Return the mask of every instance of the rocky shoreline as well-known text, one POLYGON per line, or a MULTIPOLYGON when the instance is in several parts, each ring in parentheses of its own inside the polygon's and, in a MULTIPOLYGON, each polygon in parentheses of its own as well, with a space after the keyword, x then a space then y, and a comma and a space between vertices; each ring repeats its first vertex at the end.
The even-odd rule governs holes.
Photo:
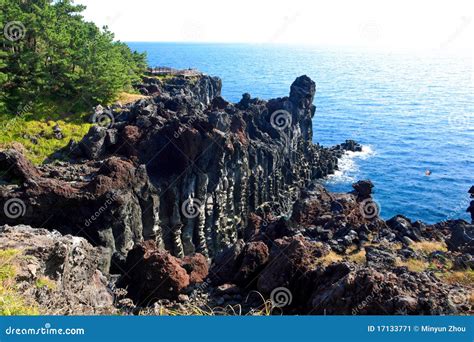
MULTIPOLYGON (((359 151, 362 147, 351 140, 329 149, 312 143, 312 123, 316 84, 306 76, 298 77, 291 86, 289 96, 265 101, 244 94, 239 103, 229 103, 220 96, 222 81, 215 77, 193 73, 166 78, 149 74, 137 88, 148 97, 130 104, 96 108, 90 119, 96 124, 81 141, 73 142, 55 154, 53 163, 35 167, 17 150, 0 151, 0 202, 6 215, 0 215, 0 248, 21 251, 11 261, 20 271, 15 278, 30 292, 42 312, 53 313, 62 308, 64 313, 189 314, 472 314, 473 306, 474 226, 462 220, 454 220, 428 225, 400 216, 384 221, 378 215, 378 208, 371 196, 373 185, 368 181, 356 182, 352 194, 331 194, 315 181, 337 171, 337 160, 347 151, 359 151), (33 285, 43 277, 55 285, 46 290, 33 285), (31 264, 22 260, 24 255, 35 257, 31 264)), ((474 200, 468 210, 474 216, 474 200)))

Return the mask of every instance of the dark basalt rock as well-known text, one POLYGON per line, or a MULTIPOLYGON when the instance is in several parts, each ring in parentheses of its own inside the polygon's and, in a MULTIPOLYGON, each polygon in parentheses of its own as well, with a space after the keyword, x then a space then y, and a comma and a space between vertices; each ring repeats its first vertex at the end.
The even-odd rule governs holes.
POLYGON ((423 239, 421 231, 418 227, 412 225, 411 221, 407 218, 401 215, 397 215, 386 222, 387 224, 399 238, 401 242, 403 237, 408 237, 414 241, 420 241, 423 239))
POLYGON ((29 160, 20 152, 11 148, 10 150, 6 151, 0 151, 0 179, 5 182, 12 183, 26 182, 31 178, 39 177, 39 173, 29 160))
POLYGON ((243 288, 251 288, 254 284, 259 274, 263 269, 268 261, 269 254, 269 250, 266 244, 260 241, 255 242, 251 242, 246 245, 242 252, 242 259, 241 264, 237 272, 234 277, 234 283, 241 286, 243 288))
POLYGON ((302 294, 306 292, 304 288, 311 279, 312 272, 318 258, 322 257, 328 253, 328 249, 322 248, 319 244, 307 240, 303 236, 279 239, 274 241, 270 253, 268 266, 264 268, 259 277, 257 287, 261 293, 269 295, 275 288, 284 287, 291 289, 294 294, 302 294))
POLYGON ((146 241, 135 246, 128 254, 125 269, 125 275, 119 280, 118 285, 128 289, 129 296, 139 305, 148 305, 161 298, 174 299, 190 284, 190 277, 185 268, 183 268, 179 259, 174 257, 167 252, 162 250, 158 250, 153 241, 146 241))
MULTIPOLYGON (((116 157, 110 157, 101 161, 89 161, 82 164, 73 164, 61 163, 54 166, 48 165, 36 168, 20 154, 14 150, 0 151, 0 160, 8 161, 9 165, 7 177, 15 177, 22 182, 0 187, 0 205, 4 208, 10 203, 17 203, 18 215, 0 215, 0 222, 13 225, 23 222, 35 227, 45 227, 58 230, 62 233, 84 237, 94 245, 107 247, 109 251, 104 254, 116 256, 111 260, 119 260, 124 257, 134 244, 153 237, 158 223, 159 196, 155 188, 150 182, 144 166, 136 166, 128 160, 116 157)), ((120 271, 120 264, 114 269, 120 271)), ((110 260, 104 264, 111 264, 110 260)))
POLYGON ((474 201, 471 201, 469 206, 466 211, 470 213, 471 214, 471 218, 473 225, 474 223, 474 201))
POLYGON ((450 250, 457 251, 468 254, 474 254, 474 225, 467 224, 465 221, 457 220, 452 222, 451 226, 450 224, 451 235, 448 241, 447 239, 447 245, 450 250))
POLYGON ((145 95, 157 95, 166 94, 171 97, 180 96, 191 96, 195 98, 199 101, 207 105, 214 98, 220 95, 220 91, 222 87, 222 81, 217 77, 211 77, 200 74, 192 77, 187 77, 183 75, 178 75, 165 81, 152 77, 144 77, 143 81, 144 83, 135 87, 145 95))
MULTIPOLYGON (((471 218, 473 225, 474 223, 474 201, 471 201, 469 206, 466 211, 470 213, 471 214, 471 218)), ((469 189, 468 193, 469 193, 471 198, 474 198, 474 186, 473 186, 469 189)))
POLYGON ((352 185, 356 194, 357 194, 359 200, 363 200, 368 198, 371 196, 372 192, 372 188, 374 187, 371 181, 369 180, 362 180, 357 182, 352 185))
POLYGON ((271 298, 273 291, 284 289, 290 301, 280 308, 284 313, 333 314, 455 314, 472 312, 470 298, 471 286, 460 284, 454 285, 444 282, 433 275, 429 268, 412 273, 406 265, 429 265, 440 270, 449 268, 451 264, 457 269, 468 269, 472 263, 471 241, 462 232, 470 232, 471 225, 463 221, 449 221, 434 225, 428 225, 417 222, 412 223, 408 218, 399 215, 385 222, 378 217, 367 219, 360 210, 359 192, 344 194, 329 193, 319 184, 302 191, 301 197, 293 206, 292 216, 288 219, 277 219, 264 224, 265 218, 252 217, 253 233, 247 242, 240 241, 238 248, 230 248, 216 257, 212 267, 216 270, 227 267, 227 278, 222 278, 220 283, 236 283, 238 278, 232 279, 232 272, 237 272, 243 263, 245 252, 257 242, 263 243, 271 249, 266 263, 260 263, 259 272, 252 272, 252 279, 239 283, 239 288, 250 295, 254 287, 249 284, 255 281, 258 292, 271 298), (428 252, 408 247, 415 243, 414 239, 419 242, 429 241, 428 245, 440 245, 440 250, 428 252), (442 245, 443 240, 453 252, 445 252, 442 245), (333 239, 328 239, 328 231, 333 239))
POLYGON ((85 137, 78 143, 71 142, 63 153, 75 158, 76 164, 63 163, 56 167, 50 166, 35 168, 16 153, 11 159, 3 152, 0 167, 8 170, 8 178, 16 177, 23 182, 12 192, 1 192, 3 202, 13 197, 22 198, 27 203, 28 213, 15 222, 47 227, 86 237, 95 245, 103 245, 111 250, 113 271, 120 271, 127 252, 135 244, 146 239, 154 238, 160 248, 165 248, 180 257, 198 252, 211 257, 243 236, 250 214, 258 211, 265 206, 275 215, 290 213, 293 201, 299 197, 300 190, 308 186, 315 180, 333 172, 337 167, 337 159, 346 148, 353 150, 359 148, 355 142, 349 141, 330 150, 312 143, 312 118, 315 112, 313 101, 316 89, 315 83, 305 75, 297 78, 290 88, 290 96, 266 101, 251 98, 247 93, 237 106, 220 98, 221 82, 218 78, 203 75, 191 77, 178 76, 164 83, 153 77, 145 79, 148 92, 156 95, 125 106, 97 107, 93 116, 99 123, 101 114, 111 120, 109 127, 93 126, 85 137), (88 221, 105 203, 109 197, 113 198, 109 213, 88 221), (63 174, 64 181, 48 174, 63 174))
MULTIPOLYGON (((214 256, 227 245, 233 244, 243 235, 242 228, 247 226, 249 215, 263 205, 269 205, 276 216, 291 211, 292 202, 297 199, 299 190, 309 185, 315 180, 333 172, 337 167, 337 160, 344 148, 326 149, 312 143, 312 118, 315 112, 313 101, 316 89, 315 83, 306 76, 297 77, 290 90, 290 96, 266 101, 251 98, 247 93, 237 106, 227 102, 220 97, 221 80, 205 76, 192 80, 177 78, 165 84, 160 84, 160 91, 152 98, 144 99, 113 112, 115 124, 109 128, 93 128, 79 144, 84 158, 100 160, 115 155, 130 159, 139 164, 146 165, 147 173, 160 196, 158 212, 160 221, 159 229, 155 230, 157 244, 179 257, 199 252, 207 256, 214 256), (196 215, 187 215, 182 208, 195 210, 196 215)), ((347 147, 354 149, 356 144, 346 142, 347 147)))
POLYGON ((381 314, 395 315, 422 314, 434 315, 445 314, 456 314, 463 311, 465 297, 467 292, 458 288, 451 288, 447 285, 443 284, 435 277, 426 273, 414 273, 399 269, 394 271, 378 271, 369 268, 361 269, 355 269, 347 265, 341 277, 334 277, 334 270, 328 268, 326 272, 322 275, 311 299, 309 309, 312 314, 376 315, 381 314), (457 302, 457 298, 463 298, 461 303, 457 302))
POLYGON ((361 152, 362 150, 362 146, 353 140, 346 140, 345 142, 339 145, 340 146, 342 150, 356 152, 361 152))
POLYGON ((396 262, 396 256, 393 251, 389 250, 388 248, 374 247, 369 246, 365 247, 367 264, 372 266, 383 265, 389 265, 394 266, 396 262))
POLYGON ((233 279, 239 268, 241 264, 242 258, 242 251, 246 243, 242 240, 238 240, 235 244, 226 248, 215 256, 214 260, 209 273, 210 279, 213 284, 218 285, 228 283, 232 283, 233 279))

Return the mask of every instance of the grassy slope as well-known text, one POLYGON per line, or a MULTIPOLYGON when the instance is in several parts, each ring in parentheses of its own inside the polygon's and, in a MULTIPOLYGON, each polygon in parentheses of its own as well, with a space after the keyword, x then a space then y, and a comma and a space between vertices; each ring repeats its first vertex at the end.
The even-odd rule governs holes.
POLYGON ((0 148, 5 148, 10 147, 15 144, 21 143, 25 148, 27 156, 36 164, 41 164, 46 158, 57 150, 67 145, 70 139, 79 140, 89 129, 91 125, 87 121, 87 111, 73 108, 66 103, 60 103, 49 101, 42 101, 44 102, 27 105, 15 114, 7 113, 0 114, 0 148), (53 129, 56 124, 60 127, 63 135, 63 139, 55 139, 53 129))
MULTIPOLYGON (((19 143, 23 145, 27 156, 36 164, 41 164, 52 154, 59 149, 67 145, 71 139, 78 141, 86 134, 91 126, 88 122, 88 118, 92 112, 92 108, 87 108, 76 105, 75 108, 73 101, 56 102, 43 100, 41 103, 36 103, 26 106, 15 114, 11 113, 0 113, 0 149, 11 147, 19 143), (60 128, 63 136, 62 140, 54 137, 53 127, 57 124, 60 128)), ((135 101, 144 96, 137 94, 123 93, 119 95, 118 102, 123 104, 135 101)))

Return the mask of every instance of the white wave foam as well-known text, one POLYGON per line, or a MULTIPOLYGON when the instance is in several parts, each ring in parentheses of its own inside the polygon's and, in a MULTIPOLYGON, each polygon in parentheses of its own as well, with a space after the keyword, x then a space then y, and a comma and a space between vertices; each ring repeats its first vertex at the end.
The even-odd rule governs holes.
POLYGON ((355 181, 359 169, 357 164, 357 160, 365 160, 375 155, 375 152, 370 145, 362 145, 362 151, 356 152, 349 151, 345 152, 342 156, 338 161, 338 170, 334 174, 327 176, 327 182, 332 183, 342 183, 351 182, 355 181))

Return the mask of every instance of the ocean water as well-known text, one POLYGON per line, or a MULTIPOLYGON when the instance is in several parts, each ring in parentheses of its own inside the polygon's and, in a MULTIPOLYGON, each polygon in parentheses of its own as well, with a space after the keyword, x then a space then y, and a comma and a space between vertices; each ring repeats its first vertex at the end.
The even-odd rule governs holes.
POLYGON ((128 43, 135 50, 147 52, 150 65, 169 66, 179 68, 197 68, 208 74, 221 77, 223 81, 223 96, 230 101, 239 101, 243 92, 249 92, 252 96, 266 99, 288 95, 290 85, 296 77, 305 74, 311 77, 317 84, 315 103, 317 110, 313 121, 314 141, 326 146, 337 144, 347 139, 354 139, 364 145, 362 153, 349 153, 340 161, 340 171, 325 182, 330 190, 344 192, 352 190, 351 184, 358 179, 370 179, 374 184, 374 197, 380 206, 382 217, 389 218, 399 213, 413 219, 431 223, 447 219, 460 218, 468 220, 466 209, 470 200, 467 191, 474 182, 474 94, 472 56, 457 56, 434 53, 416 54, 366 51, 335 48, 229 44, 145 43, 128 43), (430 170, 432 175, 426 176, 425 170, 430 170))

